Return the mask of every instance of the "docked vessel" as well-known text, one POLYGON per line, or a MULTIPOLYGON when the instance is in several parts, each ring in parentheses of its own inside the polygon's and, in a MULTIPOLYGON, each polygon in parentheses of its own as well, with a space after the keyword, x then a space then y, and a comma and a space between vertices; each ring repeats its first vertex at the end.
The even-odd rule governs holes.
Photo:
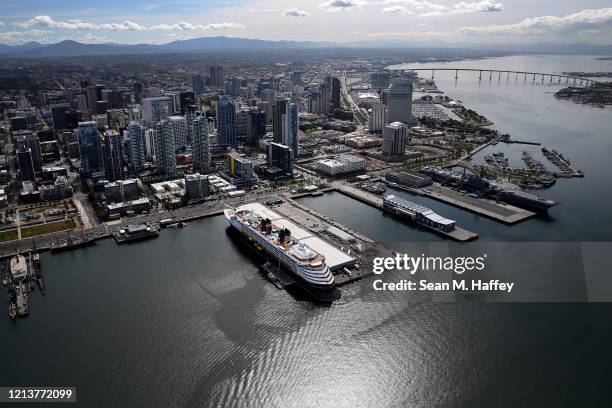
POLYGON ((292 238, 290 229, 284 228, 278 228, 272 224, 271 220, 254 213, 248 206, 241 206, 234 210, 226 209, 224 212, 229 224, 237 230, 257 249, 280 264, 284 269, 292 274, 300 285, 316 299, 323 302, 331 302, 338 299, 340 294, 335 287, 334 277, 325 261, 325 257, 307 245, 292 238))
POLYGON ((386 190, 387 189, 383 182, 367 182, 361 184, 360 187, 361 188, 367 191, 377 194, 383 194, 386 190))
POLYGON ((113 232, 113 236, 115 240, 118 244, 134 241, 155 238, 159 236, 159 229, 152 224, 148 223, 146 224, 134 224, 128 225, 118 231, 113 232))
POLYGON ((54 242, 49 246, 51 253, 57 253, 66 251, 85 247, 95 245, 96 241, 93 239, 77 238, 73 238, 75 239, 70 239, 66 241, 54 242))
POLYGON ((437 230, 444 232, 449 232, 455 229, 456 221, 448 219, 439 215, 428 208, 412 202, 393 195, 388 195, 383 197, 383 208, 393 213, 408 219, 418 224, 437 230))
POLYGON ((16 303, 17 315, 21 317, 27 316, 29 314, 28 293, 25 283, 19 283, 16 288, 16 303))

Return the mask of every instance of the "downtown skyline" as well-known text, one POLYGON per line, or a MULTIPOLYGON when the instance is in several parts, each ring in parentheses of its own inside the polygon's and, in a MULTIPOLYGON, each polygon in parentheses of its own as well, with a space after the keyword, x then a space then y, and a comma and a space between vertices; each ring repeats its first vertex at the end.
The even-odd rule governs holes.
POLYGON ((342 0, 281 2, 277 1, 202 1, 192 0, 167 3, 147 1, 124 3, 112 0, 105 3, 104 8, 77 1, 67 6, 48 1, 10 1, 0 6, 3 12, 0 18, 0 44, 16 45, 36 41, 42 43, 53 43, 69 39, 85 43, 158 44, 200 37, 221 36, 275 40, 322 41, 338 43, 349 43, 355 41, 387 41, 394 40, 410 42, 439 41, 450 43, 525 43, 539 42, 612 44, 612 8, 606 8, 607 2, 595 0, 581 2, 569 1, 557 1, 553 12, 548 1, 513 1, 491 0, 473 1, 441 0, 430 1, 412 0, 342 0))

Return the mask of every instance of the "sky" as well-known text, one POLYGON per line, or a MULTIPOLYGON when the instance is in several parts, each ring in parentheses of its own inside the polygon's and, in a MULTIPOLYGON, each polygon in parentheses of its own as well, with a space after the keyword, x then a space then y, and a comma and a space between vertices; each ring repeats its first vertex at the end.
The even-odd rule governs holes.
POLYGON ((176 1, 150 0, 129 1, 125 0, 0 0, 0 43, 13 45, 33 41, 52 43, 68 39, 89 43, 162 44, 176 40, 210 36, 224 36, 278 40, 296 40, 346 42, 380 40, 431 41, 474 43, 524 43, 543 42, 612 44, 612 3, 608 0, 327 0, 180 0, 176 1))

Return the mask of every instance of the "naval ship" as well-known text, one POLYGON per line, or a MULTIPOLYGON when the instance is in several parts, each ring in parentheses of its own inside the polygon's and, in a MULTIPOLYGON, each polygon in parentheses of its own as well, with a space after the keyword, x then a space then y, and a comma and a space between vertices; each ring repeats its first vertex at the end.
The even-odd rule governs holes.
POLYGON ((273 226, 270 219, 261 217, 250 210, 248 206, 241 206, 234 210, 226 209, 224 213, 230 225, 236 229, 257 249, 276 261, 287 271, 293 275, 298 283, 302 287, 316 299, 323 302, 331 302, 338 299, 340 294, 335 287, 334 277, 325 262, 325 257, 308 246, 292 238, 290 230, 286 228, 279 229, 273 226))

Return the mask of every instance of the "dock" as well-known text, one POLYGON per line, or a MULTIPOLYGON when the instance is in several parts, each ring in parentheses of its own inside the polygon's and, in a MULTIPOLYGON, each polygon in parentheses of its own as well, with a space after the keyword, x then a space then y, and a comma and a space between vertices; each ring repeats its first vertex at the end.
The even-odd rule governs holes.
POLYGON ((523 221, 536 215, 535 213, 530 211, 506 204, 483 198, 475 198, 446 187, 435 184, 420 190, 424 195, 437 200, 469 211, 492 219, 510 225, 523 221))
MULTIPOLYGON (((381 210, 386 211, 383 204, 383 197, 381 196, 359 188, 347 183, 336 183, 336 187, 338 191, 350 197, 381 210)), ((457 226, 451 231, 445 231, 420 223, 414 223, 431 231, 450 239, 461 242, 471 241, 477 239, 480 235, 457 226)))

